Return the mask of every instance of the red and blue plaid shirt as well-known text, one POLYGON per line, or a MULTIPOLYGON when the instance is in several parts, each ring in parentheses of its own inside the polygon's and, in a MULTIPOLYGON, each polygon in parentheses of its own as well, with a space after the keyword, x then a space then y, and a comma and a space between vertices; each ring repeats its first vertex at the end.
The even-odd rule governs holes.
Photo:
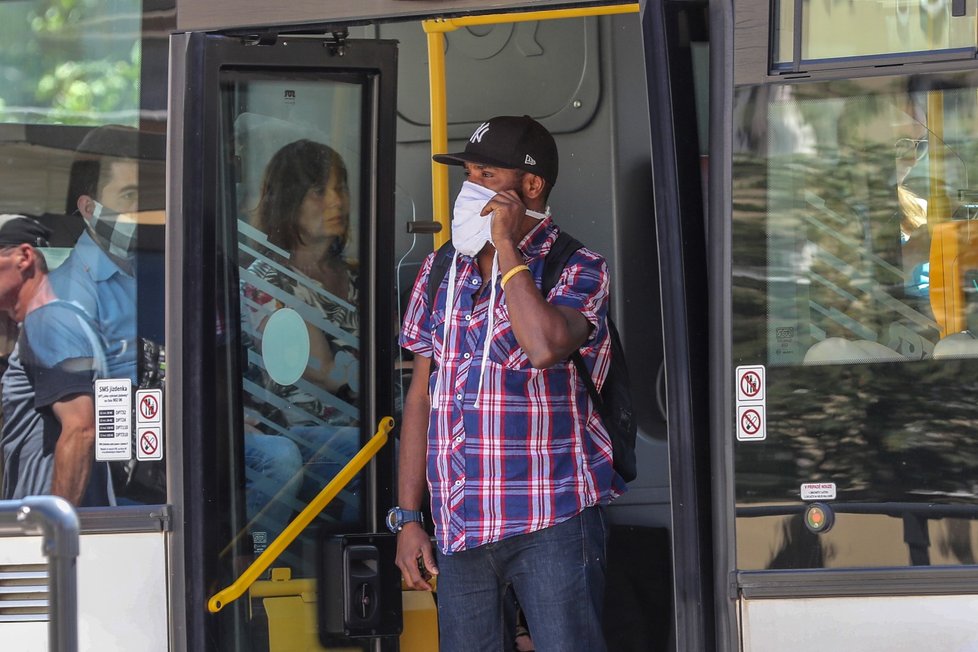
MULTIPOLYGON (((432 409, 428 430, 427 473, 438 546, 448 554, 553 526, 596 504, 606 503, 626 490, 624 482, 613 470, 611 440, 573 363, 569 359, 546 369, 534 369, 512 332, 505 294, 497 285, 494 324, 485 369, 480 369, 486 335, 491 288, 479 293, 483 281, 474 257, 457 256, 456 289, 447 342, 444 342, 448 273, 436 294, 434 310, 429 311, 427 285, 434 254, 430 254, 421 266, 407 308, 399 343, 415 354, 433 358, 438 368, 429 381, 432 409)), ((610 341, 607 328, 609 277, 605 259, 583 247, 570 258, 559 280, 547 298, 549 303, 578 309, 593 327, 581 353, 599 390, 607 374, 610 357, 610 341)), ((539 288, 542 283, 544 258, 559 234, 549 217, 536 226, 518 245, 539 288)))

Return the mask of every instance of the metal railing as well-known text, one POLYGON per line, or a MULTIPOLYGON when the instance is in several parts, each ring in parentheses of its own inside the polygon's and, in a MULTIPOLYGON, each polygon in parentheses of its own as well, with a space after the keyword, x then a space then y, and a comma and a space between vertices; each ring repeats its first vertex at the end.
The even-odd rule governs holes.
POLYGON ((20 535, 31 536, 42 535, 42 551, 48 560, 48 617, 49 649, 53 652, 78 652, 77 605, 77 576, 76 565, 79 552, 79 520, 73 507, 65 499, 54 496, 30 496, 20 500, 0 501, 0 536, 20 535))

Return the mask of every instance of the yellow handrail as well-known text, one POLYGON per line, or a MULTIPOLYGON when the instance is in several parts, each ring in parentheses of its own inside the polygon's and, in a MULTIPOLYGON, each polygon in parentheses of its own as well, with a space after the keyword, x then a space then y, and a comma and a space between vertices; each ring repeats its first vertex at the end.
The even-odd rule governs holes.
MULTIPOLYGON (((537 11, 506 14, 493 14, 431 19, 422 21, 423 28, 427 36, 429 75, 431 131, 431 155, 447 153, 447 108, 445 70, 445 33, 468 26, 573 18, 603 15, 613 15, 640 12, 639 3, 624 4, 537 11)), ((433 218, 443 227, 434 236, 435 250, 446 242, 450 235, 448 176, 448 167, 432 162, 432 202, 433 218)))
POLYGON ((342 489, 350 482, 387 442, 388 436, 394 425, 394 419, 388 416, 380 420, 375 434, 364 446, 281 533, 271 543, 262 553, 232 584, 218 592, 208 600, 208 610, 212 613, 217 613, 225 606, 242 596, 261 575, 298 536, 342 489))

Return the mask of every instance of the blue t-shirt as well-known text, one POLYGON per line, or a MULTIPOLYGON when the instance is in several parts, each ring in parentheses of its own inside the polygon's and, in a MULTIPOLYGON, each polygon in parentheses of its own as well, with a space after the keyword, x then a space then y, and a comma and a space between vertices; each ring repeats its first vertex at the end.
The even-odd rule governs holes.
MULTIPOLYGON (((93 394, 93 382, 98 375, 99 368, 105 364, 98 337, 93 327, 79 308, 62 301, 55 301, 35 309, 27 315, 2 382, 3 427, 0 442, 4 463, 2 493, 3 499, 18 499, 26 496, 50 493, 54 462, 54 450, 61 433, 61 426, 52 409, 53 404, 80 394, 93 394)), ((93 468, 87 491, 79 506, 110 505, 107 463, 95 463, 93 455, 93 468)))
POLYGON ((74 249, 64 263, 50 274, 49 278, 52 289, 58 298, 79 305, 91 318, 97 331, 105 342, 108 371, 106 378, 128 378, 137 385, 137 348, 136 280, 134 276, 125 272, 94 242, 86 231, 79 239, 74 249))

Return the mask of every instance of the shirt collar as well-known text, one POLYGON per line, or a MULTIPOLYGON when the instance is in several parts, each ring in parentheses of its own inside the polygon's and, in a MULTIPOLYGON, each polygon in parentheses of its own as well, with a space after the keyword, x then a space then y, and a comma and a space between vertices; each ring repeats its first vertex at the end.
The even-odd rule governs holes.
POLYGON ((542 220, 532 228, 520 242, 518 248, 523 255, 525 259, 530 260, 546 253, 550 248, 557 237, 558 232, 557 227, 553 223, 552 217, 548 216, 542 220))
POLYGON ((116 273, 123 273, 119 267, 94 241, 86 230, 79 238, 74 248, 72 255, 77 257, 82 266, 95 281, 104 281, 116 273))

